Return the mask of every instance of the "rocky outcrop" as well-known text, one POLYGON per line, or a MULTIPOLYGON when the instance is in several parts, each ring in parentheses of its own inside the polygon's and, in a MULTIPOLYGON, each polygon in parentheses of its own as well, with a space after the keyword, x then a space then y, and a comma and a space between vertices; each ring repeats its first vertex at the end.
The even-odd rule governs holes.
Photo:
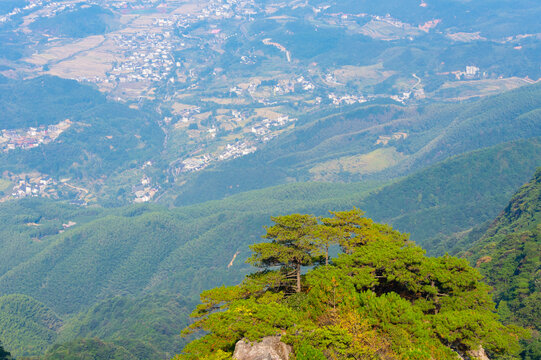
POLYGON ((490 360, 487 355, 483 347, 482 346, 478 346, 480 347, 476 350, 470 350, 468 353, 468 354, 471 359, 478 360, 490 360))
POLYGON ((490 360, 482 346, 478 346, 480 347, 476 350, 470 350, 466 352, 468 353, 462 354, 461 354, 457 352, 458 358, 458 359, 463 360, 490 360))
POLYGON ((244 339, 236 343, 233 359, 240 360, 289 360, 292 350, 291 346, 281 342, 281 336, 276 336, 274 337, 265 337, 259 342, 252 343, 244 339))

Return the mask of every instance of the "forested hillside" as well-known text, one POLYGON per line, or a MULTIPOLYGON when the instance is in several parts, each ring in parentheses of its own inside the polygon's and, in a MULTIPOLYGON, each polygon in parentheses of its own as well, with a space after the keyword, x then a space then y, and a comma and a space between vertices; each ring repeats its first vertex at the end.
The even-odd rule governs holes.
MULTIPOLYGON (((17 145, 12 149, 3 147, 0 156, 1 161, 0 170, 6 178, 6 170, 23 179, 30 174, 40 173, 44 177, 52 177, 58 182, 63 178, 70 179, 86 187, 99 191, 106 180, 127 170, 140 167, 159 153, 164 138, 164 134, 157 123, 157 115, 153 112, 132 109, 126 105, 110 101, 97 90, 72 80, 68 80, 47 76, 26 80, 8 80, 0 85, 0 110, 3 115, 0 119, 0 130, 10 130, 10 136, 17 145), (64 122, 64 129, 56 139, 45 139, 54 131, 58 131, 60 122, 64 122), (49 133, 41 139, 39 135, 33 135, 36 131, 45 132, 49 133)), ((103 197, 116 198, 114 192, 103 197)))
MULTIPOLYGON (((355 12, 370 11, 383 13, 388 12, 395 13, 403 11, 405 5, 409 11, 402 16, 410 21, 418 22, 435 17, 442 18, 449 27, 459 27, 468 24, 470 31, 479 31, 484 35, 503 36, 514 29, 524 27, 535 28, 536 22, 536 16, 539 16, 539 11, 529 0, 523 0, 512 2, 489 1, 481 3, 465 3, 461 1, 438 1, 431 3, 429 7, 422 7, 414 0, 395 0, 380 2, 374 2, 367 0, 345 0, 336 4, 336 11, 351 11, 355 12)), ((316 0, 313 4, 327 4, 322 0, 316 0)))
POLYGON ((28 296, 15 294, 0 296, 0 322, 2 325, 0 329, 0 338, 2 342, 9 345, 9 349, 17 350, 17 355, 32 355, 44 353, 46 349, 56 341, 59 329, 62 325, 62 320, 50 309, 45 305, 28 296))
MULTIPOLYGON (((66 347, 73 346, 81 338, 91 339, 96 337, 126 348, 136 359, 158 359, 169 358, 185 346, 186 340, 179 336, 180 331, 189 323, 188 315, 195 302, 189 301, 181 296, 168 293, 157 292, 136 297, 128 296, 117 296, 97 303, 88 310, 82 312, 74 318, 69 320, 61 331, 57 343, 63 344, 67 343, 66 347)), ((45 359, 54 358, 52 354, 59 354, 61 347, 51 349, 45 359)))
POLYGON ((85 359, 87 358, 94 359, 132 360, 150 358, 161 358, 152 348, 147 348, 140 345, 133 345, 129 340, 118 342, 107 342, 97 339, 78 339, 78 340, 62 344, 54 345, 42 358, 46 360, 77 359, 85 359))
POLYGON ((15 358, 19 360, 230 360, 236 342, 277 335, 293 349, 291 360, 362 359, 379 360, 484 360, 485 351, 491 360, 541 360, 540 289, 541 113, 541 1, 529 0, 0 0, 0 360, 15 358))
POLYGON ((79 4, 75 8, 62 11, 53 17, 41 18, 31 24, 31 29, 34 31, 54 36, 62 36, 76 38, 82 38, 93 35, 103 34, 117 27, 115 16, 112 12, 97 5, 87 6, 82 6, 79 4))
POLYGON ((86 222, 104 214, 105 210, 98 208, 88 208, 75 206, 60 202, 53 202, 49 200, 34 198, 0 204, 0 248, 0 275, 4 274, 37 254, 46 248, 55 236, 65 231, 65 226, 71 222, 77 224, 86 222))
MULTIPOLYGON (((453 247, 443 240, 454 233, 468 230, 496 215, 516 189, 529 178, 537 165, 541 149, 538 139, 505 144, 455 157, 383 188, 375 183, 330 184, 320 183, 291 184, 236 195, 223 200, 174 209, 166 209, 160 206, 142 205, 115 209, 83 208, 36 200, 3 204, 3 230, 7 235, 21 230, 19 237, 6 236, 5 243, 13 252, 4 254, 11 264, 0 277, 0 291, 5 294, 20 293, 30 295, 53 309, 66 323, 58 338, 60 342, 96 337, 109 342, 128 338, 160 351, 178 352, 183 343, 175 341, 175 334, 187 321, 186 312, 199 292, 214 286, 237 283, 253 269, 243 262, 249 255, 248 245, 260 241, 261 229, 269 223, 270 216, 291 211, 324 215, 330 208, 340 210, 357 206, 368 211, 368 215, 397 226, 398 230, 411 232, 413 241, 418 239, 434 253, 453 247), (141 328, 137 320, 132 322, 128 319, 141 319, 157 328, 141 328), (39 242, 33 239, 42 228, 51 228, 50 232, 43 232, 39 242), (166 316, 154 303, 177 315, 166 316), (30 248, 29 252, 16 256, 18 248, 30 248), (77 224, 64 230, 62 224, 72 221, 77 224), (150 292, 163 292, 163 295, 146 295, 150 292), (115 299, 118 294, 131 295, 115 299), (184 298, 177 299, 174 294, 179 294, 184 298)), ((10 347, 18 355, 19 347, 10 347)), ((69 346, 79 346, 77 341, 69 346)))
POLYGON ((486 232, 465 255, 478 267, 489 285, 494 286, 494 298, 497 304, 498 312, 504 322, 509 323, 514 323, 534 329, 534 339, 529 343, 524 355, 526 359, 536 359, 541 357, 541 339, 538 334, 541 330, 541 198, 541 169, 539 169, 532 180, 525 184, 513 197, 507 206, 490 226, 486 232))
POLYGON ((349 182, 373 179, 388 179, 412 173, 453 156, 515 140, 541 136, 541 85, 537 84, 482 100, 451 104, 436 104, 407 107, 395 105, 373 104, 354 106, 333 114, 322 112, 308 114, 299 119, 300 126, 290 133, 274 140, 254 154, 215 166, 203 171, 183 185, 174 204, 182 205, 220 198, 240 192, 285 183, 293 179, 297 181, 345 181, 349 182))
POLYGON ((484 222, 492 220, 505 205, 514 192, 529 178, 541 161, 541 140, 537 138, 527 141, 518 141, 499 145, 452 158, 383 188, 378 192, 363 199, 361 207, 374 219, 390 223, 401 231, 411 233, 413 239, 431 254, 442 255, 446 252, 455 253, 466 248, 470 245, 455 235, 471 229, 484 222))

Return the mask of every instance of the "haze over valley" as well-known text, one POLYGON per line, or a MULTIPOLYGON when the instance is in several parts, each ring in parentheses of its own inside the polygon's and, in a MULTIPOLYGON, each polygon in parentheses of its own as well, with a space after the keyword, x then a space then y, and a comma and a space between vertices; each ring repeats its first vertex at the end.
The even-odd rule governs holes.
POLYGON ((541 6, 534 1, 384 0, 107 0, 12 0, 0 2, 0 335, 0 345, 18 359, 186 359, 231 359, 237 344, 280 333, 296 359, 349 358, 392 359, 483 358, 472 353, 479 345, 491 359, 541 359, 539 273, 539 169, 541 162, 541 6), (265 258, 267 249, 250 245, 281 240, 270 229, 301 220, 312 240, 324 237, 318 228, 346 229, 327 251, 326 266, 315 243, 304 249, 308 257, 295 285, 287 283, 299 262, 278 263, 265 258), (361 241, 354 250, 344 241, 357 231, 391 249, 408 234, 420 266, 435 277, 432 282, 404 275, 410 243, 388 253, 388 258, 406 262, 382 284, 377 276, 351 288, 347 266, 371 267, 354 256, 374 256, 380 251, 361 241), (268 310, 279 317, 291 311, 310 318, 311 324, 273 322, 222 333, 232 323, 212 317, 215 301, 227 315, 241 302, 261 321, 268 310), (367 303, 404 300, 418 316, 407 326, 378 316, 367 303), (328 305, 313 289, 323 288, 327 269, 355 299, 348 305, 328 305), (491 327, 451 340, 450 320, 475 318, 459 313, 467 308, 491 327), (461 257, 470 289, 458 283, 438 288, 455 264, 451 256, 461 257), (249 283, 258 267, 287 275, 279 286, 249 283), (349 315, 370 319, 358 326, 366 338, 354 337, 349 315), (327 219, 330 210, 352 215, 353 231, 337 218, 327 219), (180 332, 195 320, 188 317, 199 303, 193 334, 181 338, 180 332), (475 295, 493 305, 453 303, 475 295), (305 305, 312 301, 324 303, 317 316, 305 305), (287 218, 287 214, 308 214, 313 218, 287 218), (326 328, 334 335, 313 333, 315 328, 326 328), (418 347, 406 351, 403 338, 418 347), (480 281, 495 287, 490 293, 480 281), (423 283, 423 290, 408 287, 423 283))

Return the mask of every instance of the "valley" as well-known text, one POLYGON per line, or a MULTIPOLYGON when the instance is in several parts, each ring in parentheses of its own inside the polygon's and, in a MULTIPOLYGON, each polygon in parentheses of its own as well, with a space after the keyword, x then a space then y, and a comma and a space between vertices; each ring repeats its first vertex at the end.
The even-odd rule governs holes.
MULTIPOLYGON (((341 111, 356 104, 388 103, 413 108, 436 102, 458 101, 490 95, 531 84, 541 76, 537 67, 502 67, 500 63, 483 64, 485 49, 507 53, 527 64, 536 46, 536 34, 524 34, 519 25, 511 22, 507 35, 462 36, 466 31, 442 17, 444 7, 418 7, 410 18, 401 19, 380 11, 377 6, 368 7, 369 12, 355 11, 361 5, 352 5, 347 13, 332 3, 301 4, 293 1, 285 6, 252 0, 162 1, 53 2, 44 0, 11 9, 1 17, 5 34, 17 33, 24 34, 29 53, 16 60, 3 59, 6 69, 0 72, 9 78, 33 77, 41 75, 53 75, 95 86, 110 99, 135 109, 150 109, 158 114, 157 122, 167 138, 161 151, 144 158, 153 164, 134 176, 131 171, 121 171, 100 180, 99 187, 95 180, 83 175, 75 185, 89 190, 91 200, 82 202, 171 201, 171 194, 183 190, 184 184, 192 182, 201 170, 215 167, 237 158, 250 156, 308 121, 316 122, 321 114, 341 111), (117 183, 129 180, 134 189, 142 176, 152 179, 154 191, 138 197, 129 187, 120 188, 117 183), (344 59, 348 41, 355 55, 344 59), (73 21, 82 20, 80 30, 75 30, 73 21), (368 53, 360 53, 364 47, 375 49, 368 53), (348 40, 336 41, 340 36, 348 40)), ((55 173, 41 173, 59 180, 55 173)), ((405 160, 409 155, 401 152, 400 159, 405 160)), ((315 174, 311 180, 326 178, 315 174)))
MULTIPOLYGON (((202 333, 180 338, 181 331, 195 320, 188 315, 207 300, 200 293, 218 296, 224 288, 230 291, 257 268, 245 262, 276 218, 290 213, 327 218, 330 211, 363 211, 377 230, 387 229, 408 244, 392 253, 398 260, 409 245, 428 272, 459 268, 488 296, 481 278, 495 289, 479 311, 493 327, 487 331, 518 325, 530 329, 483 343, 492 359, 532 360, 541 355, 536 308, 539 304, 538 207, 539 167, 541 163, 541 7, 533 1, 491 2, 388 0, 379 2, 360 0, 112 0, 14 0, 0 3, 0 360, 3 347, 20 360, 98 358, 152 360, 173 358, 202 333)), ((388 294, 386 289, 364 285, 353 291, 367 304, 375 300, 412 316, 410 325, 390 326, 417 347, 410 354, 398 336, 380 323, 357 323, 345 317, 335 324, 335 307, 326 305, 325 315, 312 321, 330 337, 324 356, 357 325, 367 337, 350 341, 377 358, 379 350, 401 359, 429 359, 453 355, 471 345, 439 343, 448 333, 415 338, 411 325, 425 335, 426 323, 438 318, 439 294, 427 312, 422 299, 410 303, 406 290, 388 294)), ((258 292, 257 301, 273 303, 289 314, 304 308, 312 289, 290 298, 291 288, 258 292)), ((345 246, 330 247, 331 269, 347 287, 349 274, 341 263, 345 246)), ((454 316, 450 307, 442 321, 468 327, 473 314, 454 316)), ((320 253, 303 275, 303 281, 323 272, 320 253)), ((320 338, 312 338, 312 345, 286 339, 297 349, 321 346, 320 338)), ((230 359, 236 344, 218 343, 228 356, 208 359, 230 359)), ((459 301, 444 285, 425 283, 430 295, 434 287, 459 301)), ((221 334, 228 342, 251 331, 239 328, 239 334, 221 334)), ((381 319, 365 306, 366 319, 381 319)))

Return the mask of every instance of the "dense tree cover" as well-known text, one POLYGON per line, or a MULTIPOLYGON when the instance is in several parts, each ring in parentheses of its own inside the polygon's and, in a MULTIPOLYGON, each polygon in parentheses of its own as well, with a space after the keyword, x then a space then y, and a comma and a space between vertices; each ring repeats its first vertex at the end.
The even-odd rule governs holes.
POLYGON ((109 176, 115 172, 134 166, 141 165, 146 160, 156 155, 161 147, 164 135, 156 121, 156 114, 149 112, 131 109, 126 105, 110 101, 96 89, 72 80, 68 80, 47 76, 26 80, 10 80, 0 85, 0 110, 4 115, 0 121, 0 129, 19 129, 55 124, 69 118, 72 122, 71 127, 59 136, 57 141, 28 150, 16 150, 0 154, 2 164, 0 171, 9 170, 16 173, 36 170, 55 177, 65 176, 77 179, 93 180, 103 175, 109 176))
POLYGON ((2 344, 0 342, 0 360, 11 360, 11 354, 3 348, 2 344))
POLYGON ((115 15, 110 11, 96 5, 88 6, 83 6, 79 5, 72 9, 65 10, 52 17, 40 17, 29 25, 34 32, 43 33, 55 36, 66 37, 81 38, 93 35, 98 35, 106 33, 115 27, 115 15))
POLYGON ((186 341, 177 335, 188 323, 188 317, 189 309, 195 304, 179 296, 161 292, 137 297, 118 296, 99 302, 90 309, 67 321, 58 338, 57 343, 63 344, 83 338, 97 338, 123 346, 127 349, 138 359, 144 360, 170 358, 182 349, 186 341), (136 351, 140 347, 142 351, 136 351), (130 343, 126 343, 129 339, 130 343))
MULTIPOLYGON (((363 12, 381 14, 400 14, 400 18, 406 21, 416 23, 423 23, 434 18, 441 18, 445 25, 451 27, 466 27, 472 31, 479 31, 485 36, 494 36, 501 37, 514 31, 526 31, 525 28, 537 28, 538 24, 535 16, 539 14, 539 10, 534 3, 528 0, 522 0, 514 2, 490 1, 481 3, 475 2, 449 1, 436 1, 427 8, 419 7, 415 0, 389 0, 378 2, 374 2, 367 0, 345 0, 332 4, 332 12, 359 13, 363 12), (409 11, 403 12, 406 6, 409 11)), ((322 0, 314 1, 314 6, 328 3, 322 0)))
POLYGON ((367 189, 357 185, 334 189, 331 185, 316 185, 309 186, 296 185, 282 189, 271 189, 261 194, 245 194, 236 199, 170 210, 154 206, 135 206, 108 211, 93 221, 83 222, 64 232, 43 240, 48 243, 44 249, 24 263, 0 277, 0 290, 6 293, 16 292, 29 294, 52 306, 60 314, 73 313, 102 299, 122 292, 137 295, 146 289, 157 290, 179 291, 189 297, 207 288, 223 282, 239 282, 249 267, 241 263, 248 255, 239 242, 247 245, 254 242, 259 228, 267 223, 270 209, 283 212, 292 209, 316 211, 321 212, 331 204, 338 208, 354 205, 349 189, 362 193, 367 189), (240 251, 239 258, 229 270, 225 271, 236 250, 240 251))
MULTIPOLYGON (((236 342, 244 338, 254 342, 266 336, 281 335, 283 341, 292 345, 298 359, 314 358, 349 359, 457 359, 457 353, 466 354, 482 346, 493 355, 508 358, 515 358, 520 349, 518 340, 527 333, 521 328, 502 325, 499 321, 487 286, 481 282, 481 275, 464 260, 451 257, 427 258, 423 250, 409 241, 408 236, 393 230, 390 226, 374 223, 358 209, 334 213, 320 224, 340 229, 342 234, 336 238, 344 252, 327 265, 319 266, 302 276, 301 292, 297 292, 298 281, 291 282, 287 275, 294 263, 283 261, 262 263, 269 268, 248 276, 241 285, 211 289, 201 294, 201 303, 192 314, 197 320, 185 330, 185 334, 203 330, 206 335, 190 343, 176 359, 230 359, 236 342)), ((283 248, 278 254, 295 254, 301 252, 314 263, 322 260, 317 248, 318 225, 311 216, 295 214, 274 218, 275 225, 267 229, 265 237, 273 240, 269 243, 253 247, 255 260, 260 258, 263 248, 275 246, 283 248), (297 245, 293 238, 300 234, 297 245)))
MULTIPOLYGON (((222 284, 237 284, 252 268, 242 263, 250 254, 248 246, 257 242, 260 227, 267 225, 271 214, 291 212, 310 213, 323 216, 329 208, 343 210, 358 205, 368 210, 367 215, 390 223, 402 230, 411 232, 415 240, 422 240, 424 246, 431 246, 429 239, 465 230, 495 216, 518 186, 529 178, 538 163, 539 145, 537 139, 502 145, 454 158, 383 188, 375 194, 367 196, 375 187, 369 183, 337 184, 311 183, 291 184, 237 195, 224 200, 173 209, 150 205, 130 206, 116 209, 82 208, 51 201, 34 199, 0 204, 0 245, 0 291, 4 293, 22 293, 30 295, 53 309, 63 319, 73 319, 75 325, 65 324, 66 329, 74 329, 60 334, 60 341, 97 337, 109 342, 113 339, 142 336, 143 327, 120 326, 127 315, 136 319, 138 310, 143 314, 151 314, 153 307, 146 308, 140 294, 164 290, 170 293, 180 293, 189 299, 204 290, 222 284), (116 307, 119 312, 108 313, 117 300, 107 300, 120 293, 131 294, 136 299, 122 301, 126 307, 116 307), (62 233, 58 233, 69 220, 78 224, 62 233), (399 207, 406 207, 409 211, 403 214, 399 207), (237 250, 236 260, 228 267, 237 250)), ((169 335, 179 330, 164 317, 156 315, 168 330, 161 336, 143 337, 143 341, 155 346, 162 343, 179 344, 169 335)), ((324 257, 328 245, 335 242, 335 229, 323 225, 319 230, 316 253, 324 257)), ((440 250, 452 249, 454 244, 445 241, 437 243, 440 250)), ((184 324, 186 313, 175 319, 179 328, 184 324)), ((161 351, 179 351, 159 345, 161 351)), ((324 221, 331 226, 333 216, 324 221)), ((462 240, 463 250, 470 245, 462 240)), ((13 353, 12 344, 4 342, 13 353)))
POLYGON ((541 142, 540 138, 503 144, 451 158, 434 166, 425 169, 381 189, 375 193, 361 200, 359 206, 366 210, 368 215, 378 221, 385 221, 402 231, 410 233, 415 241, 433 255, 442 255, 448 252, 452 254, 468 248, 471 244, 461 233, 487 221, 494 219, 516 190, 529 179, 541 160, 541 142))
POLYGON ((494 298, 497 304, 498 312, 505 323, 514 323, 534 329, 534 340, 527 344, 524 353, 524 359, 533 359, 541 357, 541 339, 538 335, 541 331, 541 167, 535 174, 532 180, 525 184, 513 197, 506 208, 490 226, 486 233, 465 255, 478 267, 488 283, 494 287, 494 298))
POLYGON ((103 105, 107 102, 106 97, 91 87, 80 85, 76 81, 63 79, 56 77, 45 76, 25 81, 8 80, 0 86, 0 108, 4 115, 0 121, 0 129, 14 129, 56 124, 78 113, 82 113, 95 106, 103 105))
POLYGON ((0 297, 0 322, 2 325, 0 328, 0 338, 4 344, 9 345, 9 349, 15 355, 33 355, 43 353, 56 339, 58 334, 57 332, 62 324, 61 319, 50 309, 45 305, 28 296, 24 295, 13 294, 0 297))
POLYGON ((54 237, 64 230, 63 225, 71 221, 78 224, 86 222, 96 217, 105 215, 106 211, 99 208, 73 206, 62 202, 55 202, 38 198, 32 198, 0 203, 0 276, 44 250, 50 243, 54 237))
MULTIPOLYGON (((82 339, 63 344, 59 344, 55 345, 43 356, 43 360, 73 360, 88 359, 121 360, 133 360, 142 359, 135 355, 127 348, 121 345, 96 339, 82 339)), ((152 353, 147 351, 147 354, 152 355, 152 353)))
POLYGON ((78 316, 62 320, 46 306, 27 296, 21 295, 7 295, 0 298, 0 338, 16 356, 31 356, 42 355, 48 350, 45 359, 70 358, 61 356, 80 356, 87 355, 102 356, 99 350, 102 346, 110 347, 111 353, 116 355, 111 359, 121 359, 127 350, 130 359, 147 360, 169 358, 180 351, 187 341, 177 335, 188 323, 189 308, 193 307, 194 302, 188 302, 180 296, 161 293, 135 298, 119 296, 100 302, 87 311, 81 312, 78 316))
MULTIPOLYGON (((417 29, 405 30, 400 40, 401 30, 388 30, 387 34, 399 36, 393 41, 384 41, 367 36, 360 28, 367 25, 376 34, 385 27, 374 23, 370 17, 348 19, 347 26, 334 26, 324 21, 308 7, 277 9, 277 15, 287 16, 289 20, 285 23, 278 19, 256 18, 250 25, 250 34, 263 34, 274 39, 288 48, 296 58, 306 63, 316 62, 325 69, 343 65, 370 65, 383 63, 386 69, 390 69, 402 74, 423 74, 430 79, 436 78, 438 73, 464 68, 468 64, 474 63, 490 74, 501 74, 505 76, 525 76, 529 74, 531 78, 537 78, 540 71, 537 65, 535 51, 516 51, 512 43, 496 41, 454 41, 445 35, 463 29, 473 32, 479 31, 484 36, 491 38, 505 38, 516 34, 537 33, 539 29, 537 19, 540 10, 529 0, 510 3, 499 1, 487 3, 452 1, 439 1, 427 7, 419 7, 415 0, 396 1, 390 0, 376 2, 351 0, 335 2, 314 2, 313 7, 326 6, 330 13, 356 14, 361 13, 390 15, 415 26, 434 19, 442 19, 436 30, 426 34, 417 29)), ((245 49, 236 40, 229 49, 240 50, 257 47, 258 43, 246 41, 245 49)), ((265 53, 278 55, 278 50, 264 49, 265 53)), ((363 90, 371 90, 371 86, 364 85, 363 90)), ((352 80, 347 86, 358 85, 352 80)), ((253 71, 260 70, 254 64, 253 71)), ((423 86, 428 82, 423 77, 423 86)))

